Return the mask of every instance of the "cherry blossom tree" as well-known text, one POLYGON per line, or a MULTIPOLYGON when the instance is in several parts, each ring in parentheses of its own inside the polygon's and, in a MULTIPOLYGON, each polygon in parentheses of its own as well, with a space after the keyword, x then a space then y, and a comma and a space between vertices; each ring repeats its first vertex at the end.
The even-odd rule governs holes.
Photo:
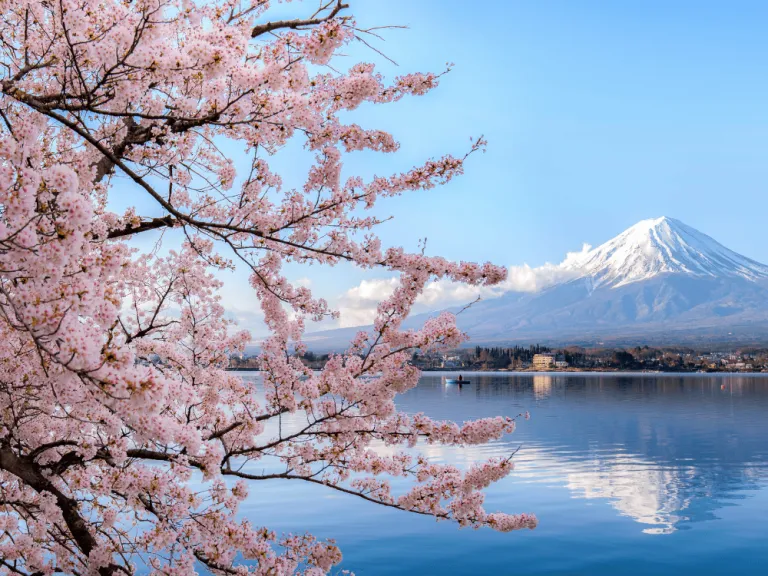
MULTIPOLYGON (((490 264, 457 263, 400 248, 384 249, 372 231, 381 220, 371 211, 380 199, 435 187, 461 174, 467 156, 433 158, 403 173, 369 179, 341 176, 342 156, 363 150, 393 153, 399 146, 390 134, 344 121, 361 103, 389 103, 436 88, 441 74, 412 73, 388 81, 366 62, 340 72, 330 61, 347 44, 368 38, 341 0, 283 6, 296 11, 297 19, 270 19, 270 0, 0 0, 0 574, 168 574, 325 573, 342 560, 336 545, 305 535, 280 535, 236 513, 251 488, 270 479, 311 483, 383 506, 504 531, 535 526, 534 516, 485 512, 482 489, 510 472, 512 459, 491 460, 464 471, 419 457, 417 444, 471 445, 496 439, 514 430, 514 418, 500 417, 458 424, 397 412, 393 399, 416 384, 420 373, 408 363, 413 351, 459 345, 464 339, 451 314, 440 314, 415 331, 400 327, 426 283, 443 278, 480 286, 503 281, 505 270, 490 264), (361 332, 344 354, 332 355, 324 370, 312 373, 300 361, 305 323, 336 315, 326 302, 288 281, 281 268, 288 262, 329 265, 348 262, 362 268, 381 267, 399 276, 398 288, 379 306, 373 332, 361 332), (260 351, 262 389, 227 370, 229 357, 251 340, 225 317, 217 272, 244 266, 270 332, 260 351), (315 158, 300 190, 284 187, 271 156, 291 139, 300 139, 315 158), (141 254, 130 241, 143 233, 166 238, 163 249, 141 254), (222 148, 225 143, 247 151, 250 164, 236 167, 222 148), (396 494, 389 477, 404 477, 412 488, 396 494), (114 212, 116 199, 151 209, 114 212), (300 423, 289 430, 272 424, 284 416, 300 423)), ((466 155, 484 146, 478 139, 466 155)))

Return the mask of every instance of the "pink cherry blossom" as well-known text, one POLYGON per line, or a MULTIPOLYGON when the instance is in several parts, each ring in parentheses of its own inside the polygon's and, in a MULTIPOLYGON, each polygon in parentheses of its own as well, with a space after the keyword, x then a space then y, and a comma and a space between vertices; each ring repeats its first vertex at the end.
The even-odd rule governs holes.
POLYGON ((468 446, 497 439, 514 430, 515 418, 501 417, 458 424, 397 412, 395 396, 417 385, 420 373, 407 362, 414 351, 458 346, 466 339, 450 313, 440 314, 415 331, 401 327, 427 283, 443 278, 480 286, 502 282, 505 269, 383 247, 373 230, 382 220, 372 211, 381 199, 432 188, 461 175, 468 156, 486 145, 478 138, 464 155, 429 159, 402 173, 371 178, 341 177, 345 155, 363 150, 391 153, 399 148, 392 134, 346 122, 350 111, 365 103, 388 103, 434 90, 443 73, 410 73, 389 82, 369 63, 358 63, 341 72, 327 64, 361 33, 342 0, 325 0, 321 6, 294 4, 297 19, 271 19, 271 0, 56 0, 5 0, 0 3, 0 271, 0 574, 130 574, 147 570, 157 575, 327 573, 342 560, 337 546, 306 535, 280 535, 242 518, 238 508, 258 480, 285 479, 316 484, 385 506, 500 531, 535 527, 534 516, 484 512, 482 490, 512 471, 511 459, 482 462, 466 471, 430 462, 411 450, 421 442, 468 446), (338 315, 325 301, 288 281, 282 269, 286 263, 334 265, 342 261, 365 269, 379 267, 399 276, 397 290, 379 306, 373 333, 360 332, 346 353, 333 355, 323 371, 310 372, 299 360, 306 323, 338 315), (250 287, 270 331, 259 356, 264 394, 227 368, 230 356, 243 350, 251 336, 226 318, 216 272, 237 267, 250 270, 250 287), (298 137, 316 157, 301 189, 288 189, 271 165, 271 154, 298 137), (249 152, 251 164, 237 167, 220 146, 223 141, 249 152), (153 231, 158 248, 141 253, 127 240, 153 231), (284 414, 302 415, 297 429, 274 431, 284 414), (392 490, 389 477, 407 478, 412 488, 399 495, 392 490), (271 473, 250 465, 269 460, 281 466, 271 473), (113 207, 139 196, 135 206, 116 214, 113 207), (382 454, 379 445, 402 448, 382 454))

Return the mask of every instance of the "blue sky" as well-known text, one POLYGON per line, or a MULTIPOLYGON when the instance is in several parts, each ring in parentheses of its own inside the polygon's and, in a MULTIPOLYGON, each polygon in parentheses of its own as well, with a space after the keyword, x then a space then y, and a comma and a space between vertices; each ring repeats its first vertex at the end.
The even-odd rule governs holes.
MULTIPOLYGON (((664 215, 678 218, 744 255, 768 263, 767 188, 768 175, 768 2, 648 1, 573 1, 349 0, 359 26, 407 25, 410 29, 383 31, 386 41, 375 45, 400 64, 396 67, 364 46, 351 47, 348 58, 335 64, 344 67, 360 60, 374 61, 388 77, 412 71, 440 71, 448 61, 456 64, 435 92, 391 105, 362 107, 351 115, 358 124, 390 130, 403 145, 397 155, 354 154, 347 163, 347 173, 380 174, 403 170, 432 156, 466 151, 470 136, 484 135, 490 141, 487 153, 471 158, 464 176, 444 187, 387 201, 379 214, 395 216, 378 231, 385 245, 403 245, 415 251, 419 238, 428 237, 428 251, 454 259, 491 260, 499 264, 540 266, 546 262, 560 262, 568 251, 578 250, 584 242, 598 245, 642 219, 664 215)), ((332 301, 367 278, 384 278, 387 274, 315 267, 291 270, 293 278, 309 278, 314 291, 332 301)), ((301 185, 307 158, 298 141, 274 158, 287 185, 301 185)), ((227 279, 226 298, 238 301, 244 274, 227 279)), ((292 13, 309 6, 291 3, 280 9, 292 13)))
POLYGON ((381 107, 372 116, 386 123, 403 143, 403 156, 460 151, 469 135, 485 134, 491 144, 484 156, 473 158, 464 177, 444 188, 397 201, 391 209, 396 218, 381 235, 393 241, 408 239, 407 230, 428 236, 431 250, 455 258, 489 258, 505 263, 557 261, 584 241, 599 244, 642 218, 664 215, 676 217, 712 235, 732 249, 768 262, 765 222, 768 175, 768 42, 764 26, 768 18, 768 2, 609 2, 501 1, 478 4, 458 1, 357 0, 360 24, 387 22, 408 24, 411 30, 388 32, 384 50, 405 69, 438 69, 445 60, 457 65, 434 94, 393 107, 381 107))

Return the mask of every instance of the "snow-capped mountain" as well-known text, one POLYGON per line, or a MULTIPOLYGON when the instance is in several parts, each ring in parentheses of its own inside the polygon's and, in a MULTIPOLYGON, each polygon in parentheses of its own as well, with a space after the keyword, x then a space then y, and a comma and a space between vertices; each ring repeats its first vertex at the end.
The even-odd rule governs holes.
MULTIPOLYGON (((656 344, 690 341, 768 341, 768 267, 728 249, 712 238, 672 218, 662 217, 640 222, 597 248, 570 255, 560 266, 564 280, 535 293, 508 292, 498 297, 482 301, 459 314, 458 325, 471 336, 473 343, 565 343, 626 342, 656 344)), ((328 331, 309 335, 310 346, 329 349, 342 347, 359 328, 328 331)), ((407 327, 418 327, 430 314, 419 314, 406 321, 407 327)))
POLYGON ((731 251, 710 237, 672 218, 663 217, 641 221, 611 240, 592 250, 569 259, 564 265, 586 277, 592 277, 594 286, 617 287, 634 282, 646 280, 662 274, 682 274, 691 276, 721 278, 730 277, 754 280, 768 277, 768 267, 731 251))

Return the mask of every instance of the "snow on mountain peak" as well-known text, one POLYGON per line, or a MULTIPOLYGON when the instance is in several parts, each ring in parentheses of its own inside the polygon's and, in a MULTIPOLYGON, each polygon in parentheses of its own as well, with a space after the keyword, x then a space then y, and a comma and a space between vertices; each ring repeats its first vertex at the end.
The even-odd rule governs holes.
POLYGON ((591 278, 595 286, 616 287, 648 279, 661 274, 685 274, 695 276, 726 277, 741 277, 752 281, 768 277, 768 267, 731 251, 710 237, 673 218, 661 217, 641 221, 614 238, 594 249, 580 253, 563 264, 570 270, 591 278))

